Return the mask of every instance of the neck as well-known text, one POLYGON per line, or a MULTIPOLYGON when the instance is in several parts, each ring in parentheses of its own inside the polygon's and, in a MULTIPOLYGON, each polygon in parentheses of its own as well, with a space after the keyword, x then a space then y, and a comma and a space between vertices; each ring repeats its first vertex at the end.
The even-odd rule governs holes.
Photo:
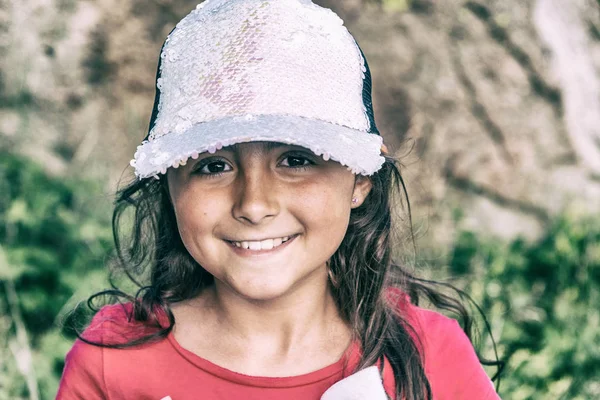
POLYGON ((196 299, 174 305, 173 310, 176 318, 175 335, 180 344, 185 348, 216 364, 243 374, 262 376, 293 376, 317 370, 340 360, 350 345, 352 337, 351 330, 340 316, 325 276, 320 283, 305 285, 287 295, 272 299, 259 301, 246 298, 218 283, 207 289, 196 299))
POLYGON ((278 298, 266 300, 254 300, 243 297, 217 282, 206 294, 204 305, 213 317, 209 319, 218 325, 221 332, 230 332, 235 340, 239 340, 246 346, 250 343, 256 343, 259 347, 262 342, 268 343, 270 348, 282 355, 289 352, 291 348, 301 348, 303 342, 314 342, 315 337, 330 336, 332 328, 336 329, 343 324, 326 279, 317 284, 310 285, 278 298))

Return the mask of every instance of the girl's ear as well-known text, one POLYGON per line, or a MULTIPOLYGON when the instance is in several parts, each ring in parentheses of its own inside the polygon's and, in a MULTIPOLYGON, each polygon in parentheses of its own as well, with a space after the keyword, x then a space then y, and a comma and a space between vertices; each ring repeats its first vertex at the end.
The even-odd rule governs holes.
POLYGON ((356 178, 354 187, 353 191, 352 202, 352 208, 356 208, 363 204, 364 200, 370 192, 372 188, 372 182, 370 178, 359 174, 356 178))

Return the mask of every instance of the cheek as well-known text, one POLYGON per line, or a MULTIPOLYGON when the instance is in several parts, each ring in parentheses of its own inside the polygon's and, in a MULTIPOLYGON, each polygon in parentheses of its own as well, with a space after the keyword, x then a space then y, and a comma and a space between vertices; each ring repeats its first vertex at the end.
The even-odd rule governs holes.
POLYGON ((296 203, 302 207, 302 218, 304 221, 306 229, 319 234, 312 236, 321 240, 325 239, 329 242, 339 245, 347 229, 351 208, 351 204, 349 200, 351 196, 352 186, 333 181, 325 185, 322 184, 307 188, 297 194, 299 201, 296 203))
POLYGON ((200 248, 199 243, 205 238, 212 233, 213 227, 218 219, 220 214, 219 208, 222 207, 222 202, 215 200, 210 200, 210 197, 202 195, 193 190, 189 190, 181 193, 174 202, 175 211, 178 229, 183 242, 185 246, 194 258, 198 259, 200 248))

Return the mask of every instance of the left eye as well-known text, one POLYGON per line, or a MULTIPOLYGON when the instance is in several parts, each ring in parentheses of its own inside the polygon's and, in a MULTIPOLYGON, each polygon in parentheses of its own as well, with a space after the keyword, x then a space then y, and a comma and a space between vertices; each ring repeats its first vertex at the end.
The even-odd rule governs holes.
POLYGON ((308 158, 298 155, 289 155, 285 157, 282 160, 281 164, 284 166, 293 168, 302 167, 308 166, 313 164, 308 158))
POLYGON ((223 161, 213 161, 205 164, 201 166, 198 170, 201 174, 211 175, 226 172, 231 170, 231 166, 227 163, 223 161))

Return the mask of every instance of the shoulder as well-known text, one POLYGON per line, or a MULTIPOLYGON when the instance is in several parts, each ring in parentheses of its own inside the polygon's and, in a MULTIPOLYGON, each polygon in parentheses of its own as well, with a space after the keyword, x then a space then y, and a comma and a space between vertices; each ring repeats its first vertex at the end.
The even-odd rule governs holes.
POLYGON ((76 399, 100 399, 104 398, 105 388, 104 379, 103 356, 103 349, 99 347, 91 345, 77 339, 70 351, 66 354, 64 367, 57 396, 57 400, 76 399))
POLYGON ((471 341, 456 321, 437 312, 419 307, 409 302, 408 296, 404 295, 396 302, 397 310, 414 330, 414 334, 418 344, 421 349, 426 373, 433 392, 433 398, 439 400, 461 398, 498 399, 493 384, 480 363, 471 341))
POLYGON ((450 350, 455 347, 451 345, 457 344, 461 347, 473 348, 470 341, 456 320, 450 318, 437 312, 416 306, 412 304, 409 304, 404 307, 404 315, 408 321, 415 330, 425 349, 435 348, 439 350, 445 349, 450 350))
POLYGON ((131 309, 131 305, 110 305, 104 307, 95 315, 87 329, 81 335, 82 339, 77 339, 65 358, 65 364, 62 375, 57 396, 57 400, 76 399, 104 399, 106 392, 104 374, 104 348, 85 342, 87 341, 98 344, 105 344, 107 335, 103 333, 107 331, 118 332, 119 328, 127 322, 127 314, 131 309))
POLYGON ((408 308, 413 314, 418 326, 416 328, 422 341, 425 368, 435 399, 475 398, 482 399, 498 399, 493 384, 486 373, 481 364, 470 340, 456 320, 447 317, 436 312, 412 305, 408 308))
POLYGON ((127 331, 130 327, 131 316, 133 307, 130 302, 123 304, 117 304, 107 305, 101 308, 95 315, 89 325, 82 334, 83 339, 93 342, 98 342, 103 344, 115 336, 120 336, 127 331))
POLYGON ((123 345, 141 337, 148 335, 157 331, 157 327, 135 320, 133 307, 132 303, 122 303, 109 305, 102 307, 96 314, 89 325, 84 331, 82 335, 82 339, 92 342, 107 345, 123 345))
POLYGON ((431 368, 443 361, 448 355, 460 356, 461 352, 465 352, 466 354, 475 353, 472 345, 469 339, 460 326, 457 321, 439 313, 434 311, 419 307, 411 303, 407 295, 400 294, 395 297, 393 303, 396 311, 406 322, 413 333, 413 337, 424 354, 426 364, 426 368, 431 368))
POLYGON ((457 340, 462 342, 462 336, 466 336, 456 321, 437 312, 423 308, 412 304, 408 295, 400 290, 394 288, 389 290, 387 294, 389 303, 393 309, 409 326, 412 331, 414 337, 419 343, 423 351, 427 348, 438 345, 444 342, 457 340))
POLYGON ((106 397, 106 369, 107 353, 115 350, 105 348, 101 345, 118 345, 127 343, 140 336, 148 333, 148 329, 141 323, 133 321, 132 316, 133 306, 129 303, 103 306, 96 314, 89 325, 81 335, 81 339, 77 339, 65 358, 65 363, 56 399, 102 399, 106 397))

